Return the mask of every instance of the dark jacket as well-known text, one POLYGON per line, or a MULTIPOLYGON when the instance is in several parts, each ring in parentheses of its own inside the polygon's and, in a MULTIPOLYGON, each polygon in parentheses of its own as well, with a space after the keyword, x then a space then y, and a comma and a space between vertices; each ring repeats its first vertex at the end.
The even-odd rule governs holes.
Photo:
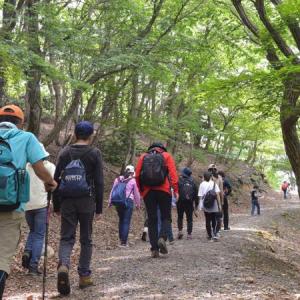
POLYGON ((223 185, 224 197, 228 197, 231 193, 232 191, 232 187, 229 180, 227 178, 223 178, 223 185))
POLYGON ((185 180, 189 180, 193 187, 193 191, 192 202, 195 202, 195 207, 197 207, 199 203, 198 193, 198 189, 197 186, 194 181, 192 176, 188 176, 184 174, 180 176, 179 181, 179 185, 178 183, 179 189, 179 197, 178 201, 187 201, 187 200, 183 198, 181 191, 182 188, 184 184, 185 180))
MULTIPOLYGON (((96 214, 102 213, 104 184, 103 183, 103 168, 101 152, 96 148, 86 145, 73 145, 64 148, 60 153, 58 159, 55 173, 54 178, 60 184, 60 177, 62 172, 69 163, 73 160, 81 158, 84 165, 89 183, 92 187, 92 195, 95 199, 96 205, 96 214), (86 155, 82 154, 86 153, 86 155)), ((64 200, 59 194, 59 190, 57 189, 53 196, 54 211, 60 211, 60 202, 64 200)), ((84 201, 84 199, 81 200, 84 201)))

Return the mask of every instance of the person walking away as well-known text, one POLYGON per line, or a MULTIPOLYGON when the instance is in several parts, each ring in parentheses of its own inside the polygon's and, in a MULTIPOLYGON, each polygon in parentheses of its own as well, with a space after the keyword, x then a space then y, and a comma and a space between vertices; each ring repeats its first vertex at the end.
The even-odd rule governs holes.
POLYGON ((138 161, 136 169, 136 179, 141 194, 144 200, 148 216, 149 235, 152 257, 157 259, 159 252, 166 255, 168 252, 166 242, 168 229, 170 225, 171 217, 171 207, 172 197, 171 188, 173 188, 176 198, 178 198, 178 177, 176 172, 176 168, 174 160, 162 143, 158 142, 152 144, 148 149, 147 153, 142 154, 138 161), (158 236, 158 223, 157 210, 158 206, 160 210, 162 221, 162 228, 158 236))
MULTIPOLYGON (((224 201, 223 181, 223 180, 220 174, 218 174, 218 170, 215 164, 210 164, 208 167, 208 173, 209 171, 212 175, 214 180, 218 186, 220 190, 220 207, 222 208, 224 201)), ((221 230, 223 215, 221 210, 216 214, 217 222, 217 233, 219 236, 219 231, 221 230)))
POLYGON ((187 167, 182 170, 181 175, 179 179, 179 198, 177 202, 177 210, 178 218, 177 222, 178 228, 178 239, 183 239, 183 221, 184 213, 186 214, 187 224, 187 239, 192 239, 193 221, 193 214, 194 210, 198 207, 199 202, 197 193, 198 191, 197 187, 192 177, 192 171, 187 167))
POLYGON ((200 200, 199 209, 204 211, 206 225, 207 235, 208 240, 218 241, 219 238, 217 234, 217 213, 220 212, 220 191, 219 187, 216 183, 212 178, 211 172, 205 172, 203 178, 204 176, 204 181, 200 184, 199 189, 198 195, 200 200))
POLYGON ((254 185, 252 190, 251 193, 251 205, 252 203, 251 215, 254 216, 255 211, 255 207, 257 210, 257 215, 260 215, 260 207, 259 198, 262 197, 260 194, 258 185, 254 185))
POLYGON ((222 177, 223 181, 223 196, 224 194, 223 201, 222 209, 223 211, 223 220, 224 230, 230 230, 229 223, 229 205, 228 198, 230 195, 232 191, 232 187, 229 180, 226 177, 224 172, 223 171, 219 171, 218 174, 222 177))
POLYGON ((134 205, 138 209, 140 209, 141 203, 141 199, 139 191, 134 177, 135 173, 134 167, 132 165, 128 165, 125 169, 124 176, 120 176, 115 179, 110 195, 109 203, 109 207, 115 205, 118 214, 119 220, 119 231, 120 247, 128 247, 128 237, 130 225, 134 205), (114 199, 116 200, 115 204, 114 203, 114 199))
POLYGON ((287 193, 289 185, 290 184, 286 181, 284 181, 281 186, 281 190, 283 191, 284 199, 287 199, 287 193))
POLYGON ((63 295, 68 295, 71 291, 69 278, 70 258, 75 241, 76 229, 79 221, 80 227, 80 246, 81 244, 79 263, 77 268, 79 276, 79 288, 84 288, 93 285, 90 268, 92 253, 92 230, 94 216, 98 221, 102 213, 103 199, 103 170, 101 153, 97 148, 90 146, 93 137, 94 129, 92 122, 82 121, 75 125, 75 134, 76 140, 75 144, 65 147, 59 154, 54 178, 58 181, 59 187, 53 196, 54 212, 59 215, 61 212, 61 233, 59 249, 59 257, 57 281, 57 288, 59 293, 63 295))
POLYGON ((57 185, 50 174, 44 166, 43 161, 45 154, 36 137, 31 133, 23 131, 24 121, 24 113, 17 105, 8 105, 0 109, 0 210, 0 299, 2 299, 5 287, 6 280, 10 271, 10 266, 20 238, 20 234, 21 224, 24 218, 24 210, 25 204, 29 199, 29 177, 26 171, 26 164, 31 163, 34 172, 44 183, 46 191, 53 191, 57 185))
MULTIPOLYGON (((42 273, 38 270, 39 261, 41 256, 45 238, 46 227, 47 207, 47 194, 43 183, 37 176, 34 172, 33 168, 31 164, 27 164, 27 170, 30 177, 30 199, 25 208, 25 215, 26 221, 30 231, 27 238, 24 251, 22 257, 22 266, 28 270, 29 275, 37 276, 42 273)), ((45 149, 41 143, 45 156, 43 163, 45 167, 53 178, 55 170, 55 165, 46 159, 49 157, 49 153, 45 149)))

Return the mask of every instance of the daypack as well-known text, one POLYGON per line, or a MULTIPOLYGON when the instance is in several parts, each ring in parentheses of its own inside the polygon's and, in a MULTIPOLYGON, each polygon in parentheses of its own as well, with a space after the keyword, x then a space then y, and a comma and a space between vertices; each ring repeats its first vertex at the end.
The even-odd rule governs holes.
POLYGON ((62 172, 61 174, 59 187, 58 190, 59 194, 64 198, 76 198, 88 196, 92 196, 92 191, 91 187, 88 182, 87 177, 86 171, 83 161, 82 163, 82 158, 87 154, 93 150, 92 148, 83 153, 78 159, 73 159, 72 153, 70 148, 69 153, 71 160, 62 172))
POLYGON ((141 172, 141 181, 142 185, 153 186, 159 186, 163 184, 167 175, 167 168, 165 164, 165 160, 162 154, 156 151, 149 151, 145 156, 143 160, 141 172))
POLYGON ((128 200, 133 191, 133 189, 128 196, 127 198, 126 193, 126 187, 128 183, 131 180, 120 180, 118 177, 118 181, 113 188, 111 195, 111 204, 117 207, 124 207, 126 208, 128 204, 128 200))
POLYGON ((189 178, 183 177, 181 179, 180 177, 179 188, 179 195, 180 199, 186 200, 189 201, 193 201, 195 197, 195 193, 193 181, 189 178))
POLYGON ((211 209, 214 205, 214 204, 217 199, 217 194, 215 190, 215 181, 214 184, 213 189, 208 191, 205 195, 203 201, 203 207, 207 209, 211 209))
POLYGON ((29 175, 25 169, 17 169, 14 163, 13 158, 13 150, 10 145, 8 140, 4 139, 0 137, 0 211, 3 212, 12 211, 16 209, 20 206, 20 203, 25 203, 29 201, 29 175))

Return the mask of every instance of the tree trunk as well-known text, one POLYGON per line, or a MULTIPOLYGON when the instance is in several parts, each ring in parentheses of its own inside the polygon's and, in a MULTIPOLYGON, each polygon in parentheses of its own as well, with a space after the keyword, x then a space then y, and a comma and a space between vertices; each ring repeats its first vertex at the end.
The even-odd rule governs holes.
MULTIPOLYGON (((26 96, 28 103, 28 125, 27 130, 33 133, 38 136, 40 129, 40 123, 42 110, 41 99, 40 83, 41 77, 41 73, 37 67, 34 63, 29 67, 28 75, 28 79, 26 87, 26 96)), ((28 39, 28 46, 29 50, 36 54, 40 56, 41 53, 38 35, 39 29, 39 25, 38 16, 35 5, 38 4, 39 0, 27 0, 27 15, 28 21, 27 25, 28 39)))
POLYGON ((50 134, 47 135, 43 141, 44 145, 47 146, 57 139, 59 134, 62 129, 72 117, 72 116, 76 110, 81 99, 83 91, 81 90, 75 90, 73 98, 68 110, 64 116, 60 119, 50 133, 50 134))
POLYGON ((297 125, 300 115, 299 103, 297 108, 297 100, 299 99, 300 91, 300 73, 291 75, 292 79, 287 79, 285 83, 285 90, 283 99, 280 111, 280 119, 282 132, 286 153, 288 157, 295 175, 298 188, 298 194, 300 198, 300 144, 299 137, 297 131, 297 125))

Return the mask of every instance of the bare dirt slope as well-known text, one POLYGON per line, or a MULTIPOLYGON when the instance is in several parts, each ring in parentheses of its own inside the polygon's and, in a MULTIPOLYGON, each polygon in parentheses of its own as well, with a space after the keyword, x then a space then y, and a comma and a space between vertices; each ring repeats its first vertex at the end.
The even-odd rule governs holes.
MULTIPOLYGON (((299 251, 300 229, 299 221, 300 207, 297 200, 290 199, 284 203, 279 197, 268 196, 264 201, 264 205, 261 216, 250 217, 249 212, 234 214, 231 219, 231 231, 223 232, 220 242, 210 242, 206 240, 203 217, 196 220, 193 240, 182 239, 169 247, 170 252, 168 256, 157 259, 150 258, 149 244, 138 240, 128 249, 118 249, 106 250, 96 242, 93 261, 93 266, 95 286, 83 291, 78 289, 75 263, 72 270, 72 295, 67 299, 297 299, 300 292, 300 255, 299 251)), ((37 292, 41 290, 41 279, 28 279, 21 270, 15 270, 8 283, 8 296, 4 299, 23 299, 32 294, 37 298, 37 292)), ((55 298, 56 293, 55 288, 55 270, 51 269, 48 280, 48 294, 55 298)), ((96 241, 102 238, 96 235, 96 241)))

